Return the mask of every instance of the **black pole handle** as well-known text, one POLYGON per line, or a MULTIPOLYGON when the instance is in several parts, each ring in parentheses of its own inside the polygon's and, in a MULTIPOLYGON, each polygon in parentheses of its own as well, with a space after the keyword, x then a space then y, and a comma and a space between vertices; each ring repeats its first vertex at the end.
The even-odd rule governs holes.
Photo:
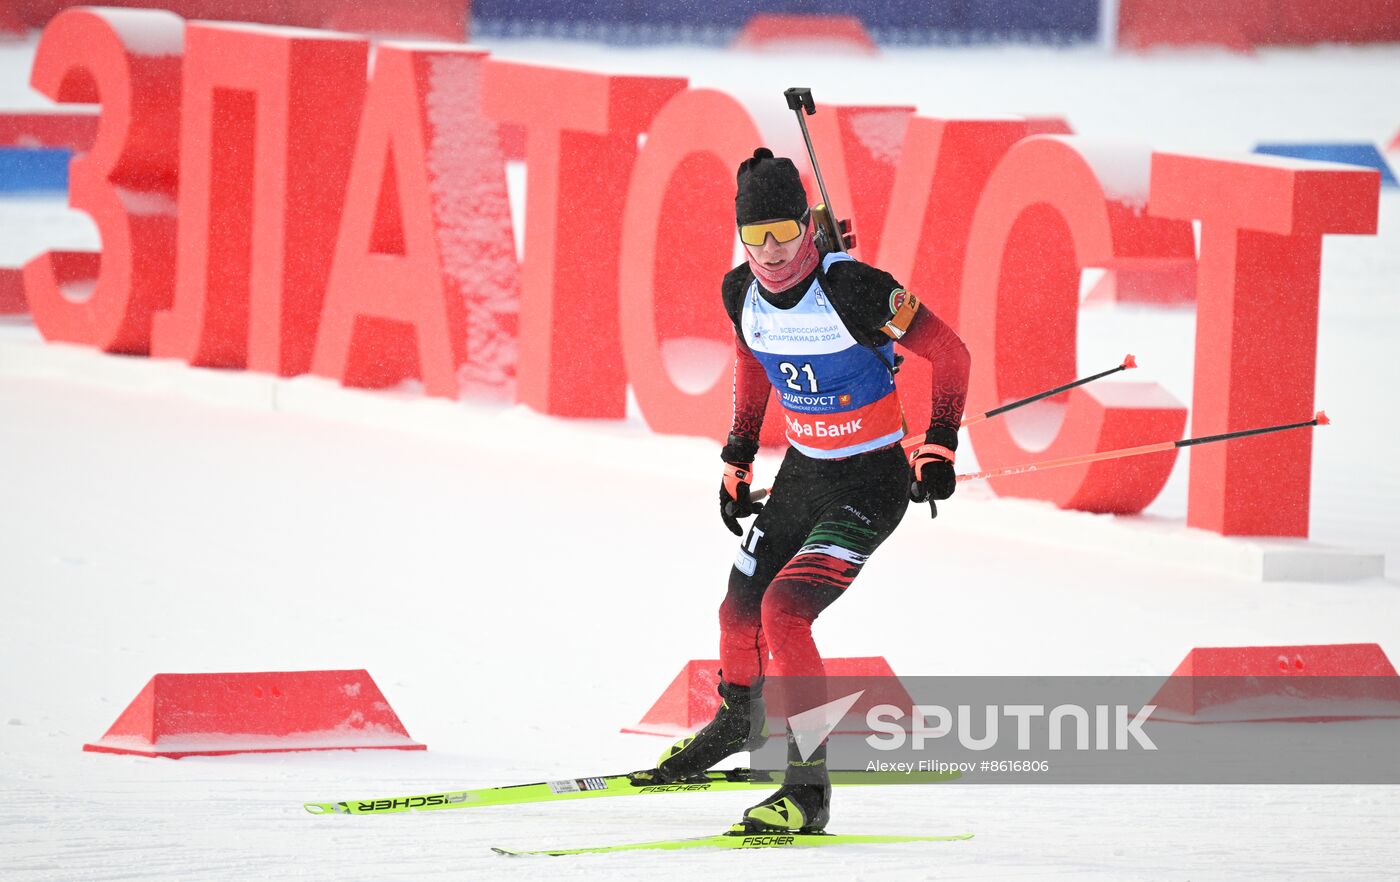
POLYGON ((794 111, 803 110, 809 115, 815 114, 816 110, 811 88, 801 87, 787 88, 784 93, 789 109, 794 111))

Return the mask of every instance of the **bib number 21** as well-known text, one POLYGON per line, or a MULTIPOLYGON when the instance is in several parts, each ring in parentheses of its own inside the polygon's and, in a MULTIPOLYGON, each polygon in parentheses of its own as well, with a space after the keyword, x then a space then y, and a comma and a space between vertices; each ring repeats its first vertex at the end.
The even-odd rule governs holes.
POLYGON ((787 387, 793 390, 814 393, 819 391, 816 377, 810 363, 804 363, 800 368, 791 362, 781 362, 779 368, 785 377, 787 387), (804 374, 809 387, 805 388, 798 382, 799 376, 804 374))

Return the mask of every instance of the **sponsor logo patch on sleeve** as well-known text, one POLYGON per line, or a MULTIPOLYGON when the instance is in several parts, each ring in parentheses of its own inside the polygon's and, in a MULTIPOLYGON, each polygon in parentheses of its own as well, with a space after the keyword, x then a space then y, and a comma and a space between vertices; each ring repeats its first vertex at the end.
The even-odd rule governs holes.
POLYGON ((881 329, 884 334, 894 340, 900 340, 908 330, 919 308, 919 301, 917 297, 903 288, 896 288, 891 292, 889 300, 889 309, 891 317, 881 329))

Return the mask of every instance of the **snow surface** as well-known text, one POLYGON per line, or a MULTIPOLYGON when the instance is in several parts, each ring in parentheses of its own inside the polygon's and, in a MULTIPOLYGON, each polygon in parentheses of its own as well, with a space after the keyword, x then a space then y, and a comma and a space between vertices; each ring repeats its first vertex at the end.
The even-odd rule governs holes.
MULTIPOLYGON (((256 380, 230 376, 225 402, 197 400, 175 388, 114 387, 7 369, 14 347, 37 345, 30 325, 0 321, 0 850, 5 880, 491 877, 753 878, 771 874, 817 878, 1393 879, 1400 860, 1400 787, 905 787, 837 791, 834 831, 978 834, 971 842, 790 852, 642 853, 562 859, 499 859, 486 846, 539 848, 693 835, 722 829, 756 798, 742 793, 352 818, 308 816, 300 803, 540 780, 647 766, 665 742, 616 732, 638 720, 686 660, 714 656, 717 609, 735 542, 714 516, 714 443, 649 435, 639 421, 562 423, 513 407, 415 400, 401 393, 335 392, 315 377, 279 382, 279 396, 324 391, 385 409, 381 426, 238 406, 235 391, 256 380), (85 753, 154 672, 326 669, 367 667, 424 752, 368 751, 157 760, 85 753), (440 413, 447 407, 478 429, 442 437, 393 429, 393 413, 440 413)), ((1389 578, 1343 584, 1257 584, 1104 549, 1057 551, 1052 535, 986 535, 959 525, 958 508, 1003 505, 966 486, 932 524, 918 506, 816 632, 832 656, 883 655, 904 674, 1167 674, 1192 646, 1376 641, 1400 659, 1400 465, 1395 461, 1400 197, 1384 194, 1379 237, 1328 238, 1324 249, 1317 399, 1337 421, 1315 444, 1313 536, 1324 541, 1386 550, 1389 578)), ((531 42, 494 45, 501 55, 569 66, 675 74, 779 107, 764 118, 792 127, 777 93, 802 78, 822 102, 888 100, 932 114, 1064 113, 1080 133, 1142 139, 1162 149, 1237 152, 1265 139, 1382 139, 1394 132, 1400 49, 1266 50, 1248 58, 1201 52, 1126 58, 1032 49, 905 51, 812 64, 706 50, 636 50, 531 42)), ((1155 380, 1190 401, 1193 311, 1101 308, 1081 317, 1080 365, 1102 370, 1133 350, 1143 367, 1132 380, 1155 380)), ((48 244, 95 245, 96 230, 50 205, 0 200, 0 253, 29 255, 48 244)), ((0 107, 39 104, 25 84, 34 44, 0 45, 0 107)), ((1170 519, 1185 512, 1185 456, 1151 514, 1170 519)), ((169 362, 151 370, 177 377, 189 370, 169 362)))

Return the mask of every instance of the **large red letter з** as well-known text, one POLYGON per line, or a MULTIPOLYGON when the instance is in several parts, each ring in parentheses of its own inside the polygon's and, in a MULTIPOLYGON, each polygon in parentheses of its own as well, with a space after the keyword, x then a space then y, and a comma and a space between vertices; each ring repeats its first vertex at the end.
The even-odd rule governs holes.
POLYGON ((75 156, 70 165, 70 205, 91 215, 101 235, 102 252, 47 252, 31 260, 24 269, 24 283, 34 320, 46 340, 90 345, 107 352, 143 354, 149 351, 152 313, 170 303, 175 255, 176 168, 179 145, 179 102, 184 21, 163 11, 79 8, 59 13, 44 30, 35 58, 30 82, 39 92, 59 102, 101 103, 102 110, 95 142, 88 152, 75 156))

